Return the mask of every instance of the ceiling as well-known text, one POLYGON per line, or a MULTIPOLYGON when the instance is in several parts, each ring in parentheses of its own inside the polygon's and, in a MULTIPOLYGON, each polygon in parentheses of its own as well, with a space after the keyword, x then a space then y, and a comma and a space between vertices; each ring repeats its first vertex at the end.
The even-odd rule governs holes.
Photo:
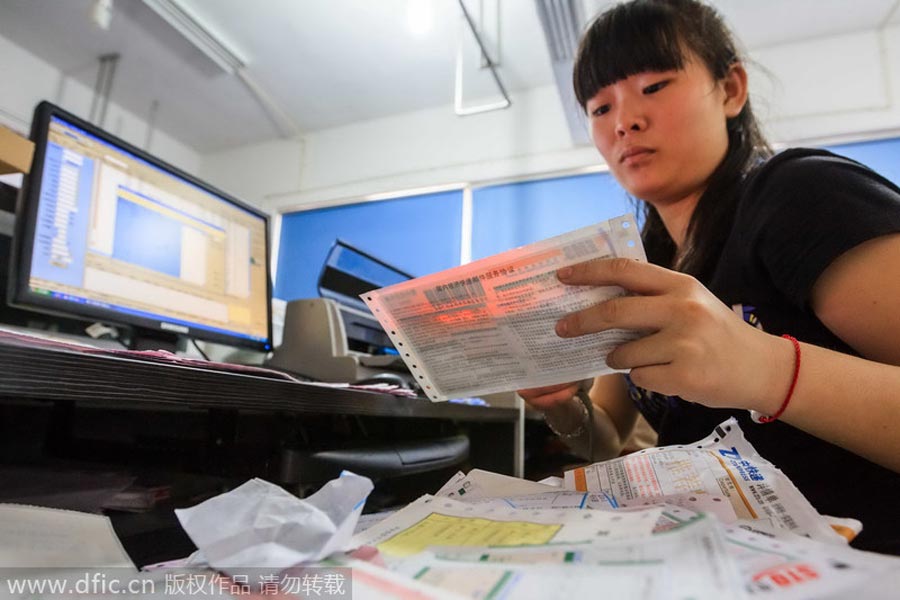
MULTIPOLYGON (((455 57, 461 31, 466 51, 465 103, 498 95, 488 69, 479 69, 477 47, 465 26, 457 0, 175 0, 178 4, 242 59, 244 78, 224 72, 141 0, 114 0, 110 27, 105 31, 92 22, 91 14, 97 0, 0 0, 0 35, 60 69, 66 75, 93 88, 98 74, 99 55, 119 53, 110 99, 146 120, 157 101, 156 127, 201 153, 437 106, 453 107, 455 57), (411 9, 430 9, 429 31, 415 34, 408 23, 411 9)), ((749 50, 798 40, 900 24, 899 0, 714 0, 749 50)), ((499 74, 515 103, 516 92, 555 83, 550 55, 534 0, 465 0, 471 15, 483 28, 483 36, 500 63, 499 74)), ((577 0, 588 15, 612 3, 608 0, 577 0)))

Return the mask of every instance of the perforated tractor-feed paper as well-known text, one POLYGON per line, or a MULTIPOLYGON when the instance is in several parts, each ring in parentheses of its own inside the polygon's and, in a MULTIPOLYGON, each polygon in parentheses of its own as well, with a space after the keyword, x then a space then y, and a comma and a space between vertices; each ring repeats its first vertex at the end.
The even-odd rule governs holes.
POLYGON ((565 339, 556 336, 555 324, 562 316, 625 293, 620 287, 568 286, 557 281, 557 269, 593 259, 623 257, 646 261, 634 216, 626 215, 434 274, 373 291, 361 296, 390 336, 397 350, 428 397, 437 401, 574 381, 613 372, 605 363, 605 356, 622 342, 638 337, 634 331, 614 330, 565 339))

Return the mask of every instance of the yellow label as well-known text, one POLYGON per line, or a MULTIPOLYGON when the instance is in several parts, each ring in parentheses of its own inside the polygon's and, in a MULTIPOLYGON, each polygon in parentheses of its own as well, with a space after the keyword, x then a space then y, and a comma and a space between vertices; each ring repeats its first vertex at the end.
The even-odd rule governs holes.
POLYGON ((385 553, 398 556, 407 556, 418 553, 430 546, 514 546, 547 544, 563 526, 556 524, 542 524, 519 521, 497 521, 481 518, 465 518, 432 513, 418 523, 379 544, 378 549, 385 553))

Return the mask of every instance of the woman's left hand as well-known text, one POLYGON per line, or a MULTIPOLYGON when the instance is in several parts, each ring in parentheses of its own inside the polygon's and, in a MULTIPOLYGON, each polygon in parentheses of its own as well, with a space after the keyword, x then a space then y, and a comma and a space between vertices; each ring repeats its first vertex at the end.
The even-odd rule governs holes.
POLYGON ((557 323, 557 335, 571 337, 617 328, 637 330, 646 333, 645 337, 621 345, 607 356, 607 364, 614 369, 630 369, 631 380, 640 387, 713 407, 753 409, 771 415, 778 407, 791 381, 793 365, 793 349, 790 341, 767 334, 747 324, 693 277, 657 266, 628 259, 617 258, 591 261, 560 269, 557 274, 560 281, 570 285, 619 286, 634 294, 611 299, 584 310, 568 314, 557 323))

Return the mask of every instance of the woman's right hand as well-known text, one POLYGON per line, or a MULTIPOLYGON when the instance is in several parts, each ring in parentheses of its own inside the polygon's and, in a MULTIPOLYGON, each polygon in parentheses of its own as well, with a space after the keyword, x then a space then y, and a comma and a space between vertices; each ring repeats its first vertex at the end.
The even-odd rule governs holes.
POLYGON ((528 406, 538 411, 545 412, 572 405, 572 401, 578 391, 581 382, 571 382, 562 384, 519 390, 517 393, 521 396, 528 406))

